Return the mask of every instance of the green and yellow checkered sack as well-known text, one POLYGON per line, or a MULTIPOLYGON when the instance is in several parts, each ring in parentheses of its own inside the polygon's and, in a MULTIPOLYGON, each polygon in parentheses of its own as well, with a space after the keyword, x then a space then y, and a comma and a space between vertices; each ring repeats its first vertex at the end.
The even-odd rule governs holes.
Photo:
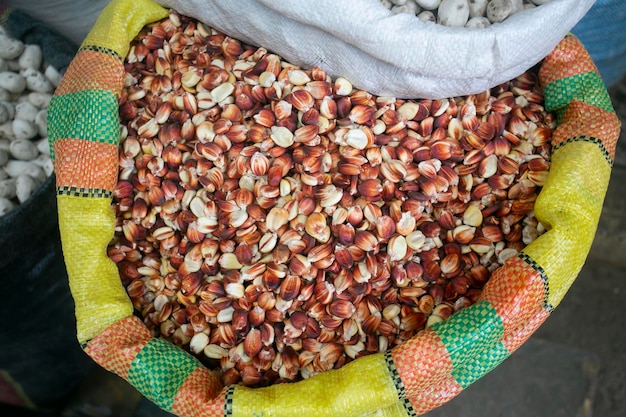
POLYGON ((418 416, 443 404, 498 365, 524 343, 558 305, 581 270, 594 237, 610 177, 620 125, 597 69, 580 42, 573 36, 566 37, 541 64, 540 79, 544 89, 546 109, 557 113, 558 126, 553 136, 553 153, 549 177, 535 204, 535 215, 549 230, 494 272, 479 301, 388 352, 362 357, 340 369, 323 373, 300 382, 253 389, 242 386, 222 386, 219 377, 188 353, 162 339, 154 337, 140 319, 133 315, 133 307, 122 285, 116 266, 105 254, 114 232, 115 216, 110 204, 118 173, 118 100, 123 84, 123 63, 131 41, 145 25, 168 16, 168 11, 149 1, 114 0, 109 4, 82 45, 49 106, 48 132, 56 171, 59 223, 71 290, 75 300, 78 338, 85 351, 100 365, 122 377, 162 408, 182 416, 418 416))

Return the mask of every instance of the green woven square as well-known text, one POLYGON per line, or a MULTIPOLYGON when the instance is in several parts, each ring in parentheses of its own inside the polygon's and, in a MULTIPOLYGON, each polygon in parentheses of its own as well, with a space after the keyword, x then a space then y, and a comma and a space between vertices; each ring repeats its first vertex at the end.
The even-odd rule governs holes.
POLYGON ((459 384, 464 389, 489 372, 511 355, 502 343, 497 343, 493 348, 480 353, 477 357, 464 363, 464 366, 453 370, 452 375, 459 384))
POLYGON ((200 364, 195 358, 174 345, 162 339, 153 338, 139 353, 132 363, 129 371, 128 380, 135 388, 147 398, 162 408, 171 411, 175 395, 186 379, 200 364))
MULTIPOLYGON (((544 88, 545 108, 549 111, 564 108, 573 100, 579 101, 602 108, 604 110, 614 112, 610 98, 605 87, 604 83, 598 73, 594 72, 587 72, 564 78, 555 81, 549 84, 544 88)), ((562 116, 561 112, 556 116, 562 116)), ((563 117, 559 117, 559 122, 563 117)))
POLYGON ((119 141, 119 126, 118 103, 117 98, 111 92, 100 90, 85 90, 53 98, 48 109, 48 134, 51 147, 57 139, 79 139, 102 143, 118 145, 119 141))
POLYGON ((468 363, 476 361, 481 352, 492 350, 495 345, 499 343, 504 333, 504 328, 502 322, 495 309, 487 301, 481 301, 456 313, 448 319, 435 325, 433 329, 446 347, 453 365, 453 373, 462 372, 468 363))

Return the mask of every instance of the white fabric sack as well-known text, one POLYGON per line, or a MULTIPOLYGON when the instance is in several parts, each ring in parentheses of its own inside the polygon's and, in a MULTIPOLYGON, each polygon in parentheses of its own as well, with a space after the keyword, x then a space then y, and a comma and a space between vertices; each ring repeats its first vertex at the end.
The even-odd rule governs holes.
POLYGON ((104 7, 108 4, 109 0, 4 0, 5 3, 14 7, 41 21, 49 28, 53 29, 77 45, 80 45, 83 40, 91 29, 104 7))
POLYGON ((294 64, 307 68, 318 66, 334 77, 341 76, 350 80, 354 86, 375 94, 407 98, 441 98, 477 93, 514 78, 543 59, 586 13, 595 0, 551 0, 542 6, 516 13, 503 22, 483 29, 451 28, 429 22, 421 22, 414 15, 392 13, 376 0, 308 0, 286 1, 264 0, 155 0, 161 5, 175 9, 184 15, 191 16, 228 35, 251 44, 264 47, 294 64))

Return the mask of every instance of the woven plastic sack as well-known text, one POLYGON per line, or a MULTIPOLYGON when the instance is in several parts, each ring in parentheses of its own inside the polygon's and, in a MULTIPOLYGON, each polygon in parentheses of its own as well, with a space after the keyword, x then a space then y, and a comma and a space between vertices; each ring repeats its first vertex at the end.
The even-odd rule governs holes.
POLYGON ((540 77, 543 84, 547 109, 556 111, 559 125, 553 136, 554 149, 549 176, 535 206, 536 216, 549 230, 493 274, 479 301, 388 352, 362 357, 337 370, 326 372, 296 383, 252 389, 241 386, 222 386, 218 376, 189 354, 162 339, 154 338, 138 317, 133 316, 133 308, 122 285, 115 264, 107 258, 106 247, 113 236, 115 220, 110 200, 117 178, 119 120, 117 102, 123 83, 123 60, 131 40, 145 24, 166 17, 168 12, 148 0, 114 0, 104 11, 71 64, 50 105, 48 127, 57 178, 59 223, 70 286, 76 304, 77 336, 84 349, 97 363, 127 380, 145 396, 164 409, 182 416, 416 416, 442 405, 507 358, 540 326, 562 299, 582 267, 594 237, 611 171, 620 125, 605 88, 590 57, 575 36, 565 37, 543 62, 540 77))
POLYGON ((329 75, 346 77, 357 87, 380 96, 438 98, 450 97, 478 93, 518 76, 544 58, 585 14, 596 0, 552 0, 539 7, 514 14, 503 22, 484 29, 454 28, 421 21, 409 14, 395 15, 380 4, 379 0, 303 0, 288 2, 266 0, 155 0, 159 4, 176 9, 182 14, 196 18, 239 40, 266 47, 292 63, 309 68, 316 66, 323 68, 329 75))

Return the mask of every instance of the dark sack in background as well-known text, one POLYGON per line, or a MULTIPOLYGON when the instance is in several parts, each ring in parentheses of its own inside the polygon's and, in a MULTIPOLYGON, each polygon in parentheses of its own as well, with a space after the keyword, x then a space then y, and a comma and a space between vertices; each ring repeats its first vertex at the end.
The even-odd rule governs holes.
MULTIPOLYGON (((2 303, 3 324, 0 328, 0 403, 44 410, 51 410, 60 406, 63 399, 83 378, 93 366, 91 361, 82 351, 76 340, 76 328, 73 299, 69 290, 68 280, 62 253, 58 225, 54 174, 23 204, 0 217, 0 286, 5 296, 2 303)), ((26 43, 39 44, 44 52, 44 60, 65 68, 73 56, 71 43, 48 29, 41 23, 20 12, 13 13, 7 11, 3 23, 13 37, 26 43), (19 31, 10 31, 13 26, 19 31)))
POLYGON ((0 402, 16 405, 43 409, 54 408, 59 401, 77 385, 91 367, 91 363, 76 341, 76 329, 73 300, 70 293, 59 237, 55 187, 55 177, 51 176, 44 184, 27 202, 0 218, 0 284, 6 296, 2 307, 4 322, 0 329, 0 402))
POLYGON ((619 81, 626 73, 626 2, 622 0, 597 0, 584 18, 576 25, 572 31, 584 44, 594 61, 606 85, 611 86, 619 81))

